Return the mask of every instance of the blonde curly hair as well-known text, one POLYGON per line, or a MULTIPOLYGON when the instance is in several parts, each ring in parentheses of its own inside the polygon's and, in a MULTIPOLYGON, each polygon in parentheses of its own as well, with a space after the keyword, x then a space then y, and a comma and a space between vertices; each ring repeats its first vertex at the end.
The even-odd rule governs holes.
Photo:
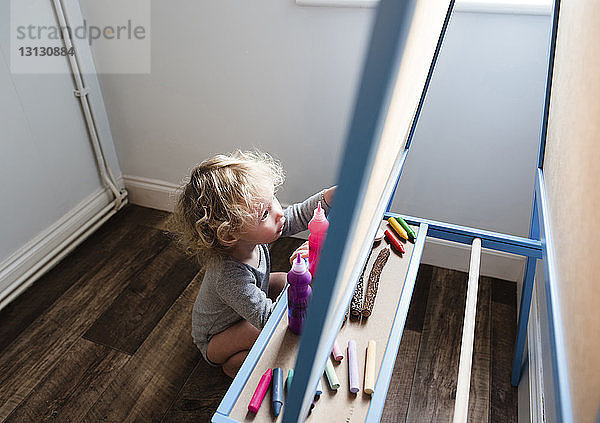
POLYGON ((264 196, 265 188, 270 188, 269 183, 275 190, 284 182, 284 173, 281 164, 267 153, 256 151, 243 151, 238 150, 228 155, 217 155, 199 164, 192 169, 190 177, 179 187, 174 211, 167 221, 167 228, 179 246, 190 256, 195 256, 202 267, 213 264, 225 255, 237 242, 241 233, 259 220, 257 208, 264 196))

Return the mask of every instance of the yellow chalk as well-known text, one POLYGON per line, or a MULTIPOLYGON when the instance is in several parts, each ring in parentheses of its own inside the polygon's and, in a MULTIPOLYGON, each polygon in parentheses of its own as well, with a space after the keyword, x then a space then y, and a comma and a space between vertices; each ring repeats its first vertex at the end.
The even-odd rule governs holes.
POLYGON ((376 369, 376 343, 373 339, 368 342, 366 357, 365 369, 364 388, 364 393, 371 395, 374 393, 375 382, 376 376, 375 377, 376 369))
POLYGON ((399 224, 397 220, 392 217, 388 218, 388 222, 395 232, 401 237, 406 240, 408 240, 408 235, 404 228, 399 224))

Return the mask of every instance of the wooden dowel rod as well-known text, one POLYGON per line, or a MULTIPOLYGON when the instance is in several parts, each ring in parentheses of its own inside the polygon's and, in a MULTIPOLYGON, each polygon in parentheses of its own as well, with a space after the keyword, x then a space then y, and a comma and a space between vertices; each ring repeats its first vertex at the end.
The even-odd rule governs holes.
POLYGON ((480 267, 481 253, 481 238, 474 238, 472 244, 466 302, 461 345, 457 388, 453 422, 456 423, 467 423, 469 397, 473 350, 475 327, 477 296, 480 267))

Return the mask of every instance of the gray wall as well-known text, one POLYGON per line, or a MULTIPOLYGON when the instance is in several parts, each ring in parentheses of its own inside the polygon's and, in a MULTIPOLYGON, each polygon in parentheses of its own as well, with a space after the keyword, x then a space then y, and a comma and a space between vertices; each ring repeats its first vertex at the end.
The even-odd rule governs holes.
POLYGON ((417 127, 405 169, 392 208, 406 214, 523 236, 528 234, 545 85, 550 16, 538 15, 486 13, 455 13, 451 20, 417 127))
MULTIPOLYGON (((37 235, 47 230, 81 202, 102 188, 78 99, 73 95, 74 85, 65 60, 64 74, 10 74, 10 0, 0 0, 0 196, 3 200, 0 215, 1 224, 0 263, 37 235)), ((86 81, 91 90, 90 97, 94 105, 104 149, 116 177, 120 174, 115 151, 97 80, 94 75, 88 75, 86 81)), ((39 2, 30 12, 51 25, 56 25, 51 2, 39 2)), ((67 0, 65 5, 71 10, 74 23, 81 21, 81 14, 76 0, 67 0)), ((80 60, 91 63, 92 59, 90 50, 83 43, 80 60)))
MULTIPOLYGON (((299 200, 318 189, 334 183, 375 9, 312 7, 298 7, 293 1, 267 0, 260 2, 229 1, 211 2, 152 2, 152 73, 148 75, 99 75, 123 174, 177 184, 192 165, 215 153, 257 146, 282 159, 289 178, 279 197, 284 204, 299 200)), ((405 213, 521 235, 527 233, 545 73, 545 57, 549 16, 518 14, 457 12, 451 22, 394 207, 405 213)), ((96 54, 96 61, 110 60, 109 56, 96 54)))
MULTIPOLYGON (((353 106, 353 101, 374 10, 299 7, 292 1, 270 0, 258 2, 235 1, 195 2, 177 0, 152 2, 152 73, 148 75, 99 75, 118 154, 124 174, 178 183, 191 166, 213 154, 254 147, 268 151, 283 161, 287 174, 287 182, 280 196, 282 203, 299 200, 319 189, 334 182, 348 118, 353 106)), ((99 56, 95 50, 96 61, 110 60, 110 56, 99 56)))

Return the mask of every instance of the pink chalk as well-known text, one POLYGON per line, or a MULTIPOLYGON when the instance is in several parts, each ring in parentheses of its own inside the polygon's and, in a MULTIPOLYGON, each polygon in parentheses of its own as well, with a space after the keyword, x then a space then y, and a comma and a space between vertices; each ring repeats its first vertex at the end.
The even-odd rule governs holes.
POLYGON ((343 353, 338 344, 337 339, 334 342, 332 350, 332 354, 335 360, 339 362, 343 360, 343 353))
POLYGON ((358 377, 357 349, 355 340, 348 340, 348 358, 349 380, 349 389, 351 393, 358 393, 360 389, 360 385, 358 377))

